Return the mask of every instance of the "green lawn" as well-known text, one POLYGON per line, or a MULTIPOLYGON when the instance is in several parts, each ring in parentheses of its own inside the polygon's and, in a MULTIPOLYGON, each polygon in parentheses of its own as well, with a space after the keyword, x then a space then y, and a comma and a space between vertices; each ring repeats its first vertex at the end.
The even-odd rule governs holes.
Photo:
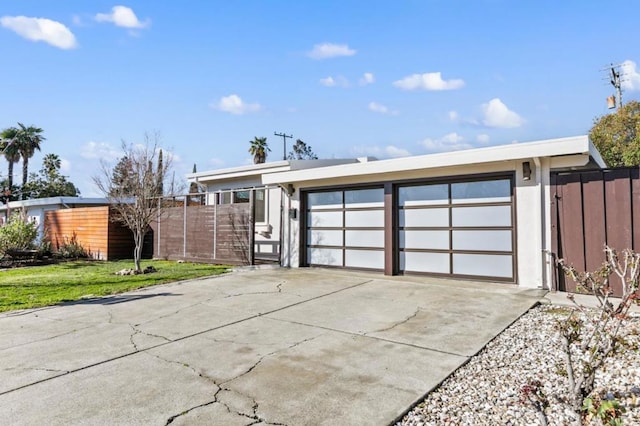
POLYGON ((116 271, 133 267, 133 260, 112 262, 94 261, 80 261, 66 262, 54 265, 38 266, 0 270, 0 312, 12 310, 39 307, 88 297, 109 295, 153 285, 186 279, 221 274, 228 270, 228 266, 188 263, 178 263, 174 261, 142 261, 142 268, 151 265, 158 269, 155 273, 126 276, 114 275, 116 271))

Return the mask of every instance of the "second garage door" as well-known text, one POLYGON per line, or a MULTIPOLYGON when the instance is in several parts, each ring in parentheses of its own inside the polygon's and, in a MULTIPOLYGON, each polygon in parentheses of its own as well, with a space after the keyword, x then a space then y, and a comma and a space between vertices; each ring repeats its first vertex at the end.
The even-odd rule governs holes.
POLYGON ((397 187, 399 268, 403 272, 410 272, 471 277, 514 282, 515 258, 514 250, 515 246, 512 177, 463 182, 438 183, 403 185, 397 187))

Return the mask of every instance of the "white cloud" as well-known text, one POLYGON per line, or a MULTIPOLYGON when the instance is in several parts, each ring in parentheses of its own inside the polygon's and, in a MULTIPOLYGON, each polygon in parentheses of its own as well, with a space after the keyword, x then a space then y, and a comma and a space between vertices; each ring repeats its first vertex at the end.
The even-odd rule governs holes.
POLYGON ((365 72, 359 81, 359 83, 362 87, 363 86, 371 84, 375 82, 375 78, 373 74, 374 73, 365 72))
POLYGON ((83 158, 92 160, 97 159, 108 161, 116 160, 122 157, 123 153, 119 148, 115 148, 110 144, 106 142, 99 142, 91 141, 81 146, 80 150, 80 154, 83 158))
POLYGON ((391 110, 387 107, 381 104, 379 104, 375 102, 370 102, 368 105, 368 109, 371 111, 383 114, 390 115, 398 115, 398 111, 394 110, 391 110))
POLYGON ((485 126, 500 128, 514 128, 519 127, 524 124, 524 120, 516 112, 509 110, 507 106, 498 98, 495 98, 482 105, 483 117, 482 121, 485 126))
POLYGON ((333 77, 329 76, 325 78, 321 78, 319 81, 321 85, 328 87, 332 87, 336 85, 336 83, 333 77))
POLYGON ((625 60, 621 66, 621 85, 623 89, 633 91, 640 90, 640 72, 638 72, 636 62, 629 60, 625 60))
POLYGON ((450 120, 450 121, 454 122, 458 121, 459 117, 459 113, 458 115, 457 111, 449 111, 448 115, 450 120))
POLYGON ((313 49, 307 53, 307 56, 313 59, 319 60, 324 59, 347 56, 352 56, 356 54, 356 50, 350 48, 345 44, 340 45, 338 44, 326 43, 314 45, 313 49))
POLYGON ((210 106, 215 109, 237 115, 241 115, 243 114, 257 112, 261 110, 262 106, 257 103, 245 103, 239 96, 235 94, 230 95, 225 97, 223 97, 219 100, 217 104, 211 104, 210 106))
POLYGON ((319 82, 322 85, 326 87, 349 87, 349 82, 345 77, 341 76, 336 76, 335 78, 331 76, 328 76, 328 77, 320 79, 319 82))
POLYGON ((490 136, 486 134, 478 134, 476 137, 477 142, 485 144, 489 142, 490 140, 490 136))
POLYGON ((419 143, 429 152, 445 152, 462 150, 472 148, 473 146, 465 141, 463 137, 455 132, 453 132, 443 136, 443 137, 436 139, 426 138, 419 143))
POLYGON ((68 173, 71 169, 71 163, 69 160, 62 158, 61 159, 61 166, 60 168, 61 172, 66 173, 68 173))
POLYGON ((141 22, 131 8, 119 5, 113 7, 110 13, 99 13, 95 15, 95 20, 98 22, 109 22, 119 27, 134 29, 141 29, 150 26, 150 20, 148 19, 143 22, 141 22))
POLYGON ((443 80, 440 72, 431 72, 433 73, 414 74, 393 82, 394 86, 403 90, 425 90, 432 91, 453 90, 462 88, 465 84, 462 79, 443 80))
POLYGON ((24 38, 36 42, 41 41, 61 49, 71 49, 77 47, 77 42, 75 37, 68 27, 59 22, 44 18, 40 18, 21 16, 3 16, 0 20, 0 24, 4 27, 13 31, 24 38))
POLYGON ((397 158, 409 156, 412 154, 409 151, 403 148, 398 147, 394 145, 388 145, 383 147, 373 146, 357 146, 352 148, 351 151, 352 155, 357 156, 370 156, 378 158, 397 158))

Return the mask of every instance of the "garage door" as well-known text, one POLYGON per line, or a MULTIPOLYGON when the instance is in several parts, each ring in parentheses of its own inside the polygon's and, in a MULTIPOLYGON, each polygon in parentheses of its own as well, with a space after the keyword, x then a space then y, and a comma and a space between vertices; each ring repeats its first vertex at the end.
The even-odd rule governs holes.
POLYGON ((512 178, 502 178, 477 181, 407 185, 397 187, 399 267, 402 272, 412 272, 514 281, 514 238, 512 178))
POLYGON ((316 265, 372 269, 379 270, 384 269, 384 188, 364 188, 357 189, 310 192, 306 194, 306 265, 316 265))

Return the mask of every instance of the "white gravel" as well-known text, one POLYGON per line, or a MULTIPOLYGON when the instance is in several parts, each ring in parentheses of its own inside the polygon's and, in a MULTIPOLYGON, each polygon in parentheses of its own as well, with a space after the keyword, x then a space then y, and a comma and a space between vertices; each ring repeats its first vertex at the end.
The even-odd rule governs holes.
MULTIPOLYGON (((549 397, 566 395, 567 382, 558 334, 555 328, 558 319, 566 317, 569 308, 547 305, 533 308, 485 347, 482 351, 454 373, 409 413, 396 425, 537 425, 541 424, 534 409, 521 402, 520 390, 530 379, 539 379, 544 385, 544 391, 549 397)), ((612 394, 627 408, 623 418, 624 424, 640 424, 640 315, 636 314, 625 322, 620 334, 625 342, 596 376, 595 391, 601 395, 612 394)), ((553 404, 546 410, 550 425, 570 424, 573 418, 572 411, 558 402, 553 404)))

